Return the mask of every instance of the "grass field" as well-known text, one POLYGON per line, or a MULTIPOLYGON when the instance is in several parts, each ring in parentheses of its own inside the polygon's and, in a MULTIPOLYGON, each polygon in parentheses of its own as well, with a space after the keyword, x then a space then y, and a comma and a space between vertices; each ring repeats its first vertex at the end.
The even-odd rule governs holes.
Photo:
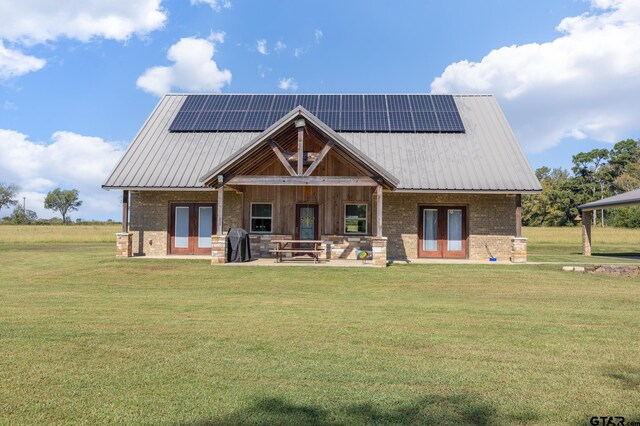
POLYGON ((116 224, 108 225, 103 225, 0 225, 0 243, 110 243, 115 242, 115 234, 121 231, 121 224, 116 224))
POLYGON ((528 238, 529 262, 560 262, 584 264, 593 263, 640 263, 640 229, 608 228, 592 227, 592 257, 582 256, 581 227, 565 227, 559 228, 547 227, 531 228, 523 227, 523 236, 528 238))
POLYGON ((234 424, 482 424, 588 424, 591 416, 624 416, 627 423, 640 420, 640 279, 562 273, 557 265, 504 266, 494 265, 404 265, 384 269, 213 267, 206 261, 160 260, 115 260, 113 239, 110 243, 0 243, 0 424, 234 424))

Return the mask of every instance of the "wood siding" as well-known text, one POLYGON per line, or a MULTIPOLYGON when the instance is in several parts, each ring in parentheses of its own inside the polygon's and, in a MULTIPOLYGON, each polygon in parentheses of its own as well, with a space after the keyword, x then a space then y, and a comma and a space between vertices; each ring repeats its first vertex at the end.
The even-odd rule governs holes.
MULTIPOLYGON (((368 224, 368 234, 371 234, 373 219, 372 208, 375 188, 369 187, 294 187, 262 186, 244 186, 240 188, 244 195, 244 215, 243 220, 245 229, 250 230, 250 209, 251 203, 273 203, 273 214, 272 233, 279 234, 295 234, 296 220, 296 204, 318 204, 319 210, 320 234, 344 234, 344 205, 348 203, 359 202, 367 204, 368 224)), ((351 165, 332 149, 313 172, 311 176, 362 176, 361 172, 351 165)), ((289 176, 288 172, 274 155, 273 160, 257 171, 255 175, 270 175, 289 176)), ((305 151, 312 151, 319 152, 324 145, 311 137, 305 139, 305 151)))

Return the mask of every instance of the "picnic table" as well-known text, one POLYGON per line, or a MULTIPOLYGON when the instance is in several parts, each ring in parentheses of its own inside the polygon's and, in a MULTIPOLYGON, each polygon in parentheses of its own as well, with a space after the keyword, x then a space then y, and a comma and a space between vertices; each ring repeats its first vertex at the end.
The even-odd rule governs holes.
POLYGON ((276 248, 268 251, 276 255, 276 260, 278 263, 283 261, 283 254, 289 253, 293 255, 300 253, 310 255, 316 264, 319 260, 319 255, 325 250, 319 246, 323 243, 323 240, 290 240, 272 240, 272 243, 276 243, 276 248), (298 246, 302 244, 310 246, 311 247, 293 247, 294 244, 298 246))

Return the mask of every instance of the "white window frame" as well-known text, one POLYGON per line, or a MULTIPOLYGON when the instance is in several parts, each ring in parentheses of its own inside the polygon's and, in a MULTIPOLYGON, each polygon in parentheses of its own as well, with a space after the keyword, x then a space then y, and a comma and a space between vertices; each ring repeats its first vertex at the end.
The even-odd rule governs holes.
POLYGON ((345 235, 368 235, 368 216, 369 214, 368 203, 364 202, 349 202, 344 204, 343 217, 343 231, 345 235), (364 219, 365 225, 365 232, 349 232, 347 229, 347 206, 351 206, 353 205, 358 206, 365 205, 365 217, 356 219, 359 221, 363 221, 364 219))
POLYGON ((250 233, 268 234, 273 233, 273 203, 265 202, 252 202, 250 206, 250 233), (253 219, 271 219, 271 229, 268 231, 253 231, 253 219), (253 205, 271 205, 271 216, 253 216, 253 205))

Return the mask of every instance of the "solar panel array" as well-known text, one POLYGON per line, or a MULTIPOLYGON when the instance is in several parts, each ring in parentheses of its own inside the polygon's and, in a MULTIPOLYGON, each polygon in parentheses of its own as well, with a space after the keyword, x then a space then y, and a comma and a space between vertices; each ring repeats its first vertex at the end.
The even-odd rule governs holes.
POLYGON ((465 130, 453 97, 449 95, 302 95, 261 95, 233 95, 220 94, 216 95, 188 95, 169 129, 174 132, 255 131, 263 131, 299 105, 307 109, 335 131, 348 132, 406 132, 463 133, 465 130))

